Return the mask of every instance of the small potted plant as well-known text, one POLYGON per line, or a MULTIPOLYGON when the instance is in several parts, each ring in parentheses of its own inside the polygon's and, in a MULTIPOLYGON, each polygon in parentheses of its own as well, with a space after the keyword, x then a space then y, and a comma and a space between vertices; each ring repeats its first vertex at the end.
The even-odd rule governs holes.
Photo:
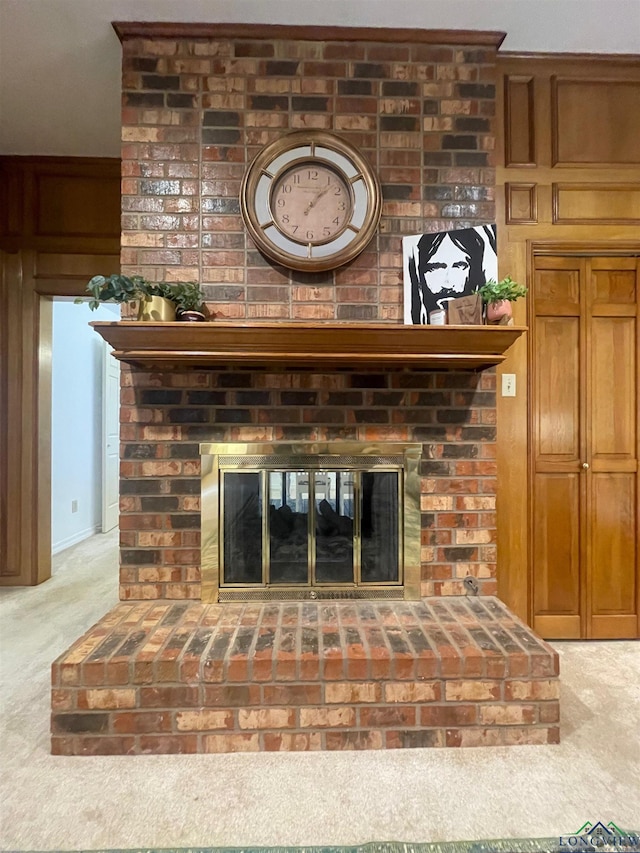
MULTIPOLYGON (((89 301, 89 306, 93 311, 103 302, 131 303, 138 302, 138 320, 153 321, 174 321, 178 312, 178 319, 204 319, 204 315, 198 309, 203 305, 203 294, 197 282, 175 283, 164 282, 153 283, 138 275, 128 276, 119 273, 108 276, 96 275, 88 283, 86 288, 92 297, 89 301), (193 310, 200 316, 194 318, 188 316, 193 310)), ((75 303, 83 303, 83 298, 76 298, 75 303)))
POLYGON ((192 322, 205 321, 205 315, 201 310, 204 299, 204 295, 198 283, 193 281, 183 282, 169 283, 162 286, 166 289, 166 296, 175 303, 177 319, 181 321, 192 322))
MULTIPOLYGON (((128 276, 117 273, 109 276, 97 275, 91 278, 86 289, 92 296, 88 303, 91 310, 97 309, 102 302, 114 302, 122 304, 138 302, 138 319, 146 320, 170 321, 175 319, 175 305, 165 295, 163 285, 150 282, 143 277, 138 275, 128 276)), ((75 303, 81 303, 85 301, 81 298, 76 298, 75 303)))
POLYGON ((511 303, 526 295, 527 288, 507 277, 498 282, 492 279, 488 280, 478 291, 483 301, 486 305, 486 317, 487 323, 496 324, 509 324, 512 320, 512 308, 511 303))

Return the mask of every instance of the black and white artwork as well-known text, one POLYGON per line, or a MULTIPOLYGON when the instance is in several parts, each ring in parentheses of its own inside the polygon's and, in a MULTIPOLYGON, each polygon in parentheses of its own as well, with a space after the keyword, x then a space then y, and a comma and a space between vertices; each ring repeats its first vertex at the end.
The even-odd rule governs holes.
POLYGON ((442 313, 450 299, 472 294, 489 279, 497 280, 497 235, 495 223, 476 227, 404 237, 403 242, 404 296, 404 322, 408 324, 423 325, 441 321, 442 313))

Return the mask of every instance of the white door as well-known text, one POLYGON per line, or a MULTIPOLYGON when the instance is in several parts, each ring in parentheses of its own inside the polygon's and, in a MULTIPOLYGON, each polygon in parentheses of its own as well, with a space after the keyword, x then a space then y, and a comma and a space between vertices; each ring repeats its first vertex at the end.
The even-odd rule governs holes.
POLYGON ((105 341, 103 352, 103 386, 102 391, 103 409, 102 418, 103 434, 102 457, 102 532, 106 533, 118 525, 119 509, 119 407, 120 385, 120 364, 111 354, 111 349, 105 341))

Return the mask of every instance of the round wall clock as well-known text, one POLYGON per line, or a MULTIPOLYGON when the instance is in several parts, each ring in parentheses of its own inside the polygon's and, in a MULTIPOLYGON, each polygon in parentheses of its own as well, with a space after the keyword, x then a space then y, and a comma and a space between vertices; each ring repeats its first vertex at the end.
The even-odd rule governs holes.
POLYGON ((339 267, 356 257, 372 238, 380 219, 382 203, 380 185, 372 168, 357 148, 339 137, 324 131, 302 131, 288 134, 264 147, 249 166, 243 180, 240 197, 242 214, 247 228, 260 250, 269 257, 287 267, 299 270, 318 271, 339 267))

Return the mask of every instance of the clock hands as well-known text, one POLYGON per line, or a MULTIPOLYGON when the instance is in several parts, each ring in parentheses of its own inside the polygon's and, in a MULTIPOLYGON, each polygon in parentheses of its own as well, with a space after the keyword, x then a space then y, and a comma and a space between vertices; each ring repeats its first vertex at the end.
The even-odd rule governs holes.
POLYGON ((331 184, 327 184, 323 189, 318 192, 315 196, 307 205, 304 211, 303 210, 304 215, 308 215, 309 211, 314 207, 321 197, 325 195, 329 190, 331 188, 331 184))

